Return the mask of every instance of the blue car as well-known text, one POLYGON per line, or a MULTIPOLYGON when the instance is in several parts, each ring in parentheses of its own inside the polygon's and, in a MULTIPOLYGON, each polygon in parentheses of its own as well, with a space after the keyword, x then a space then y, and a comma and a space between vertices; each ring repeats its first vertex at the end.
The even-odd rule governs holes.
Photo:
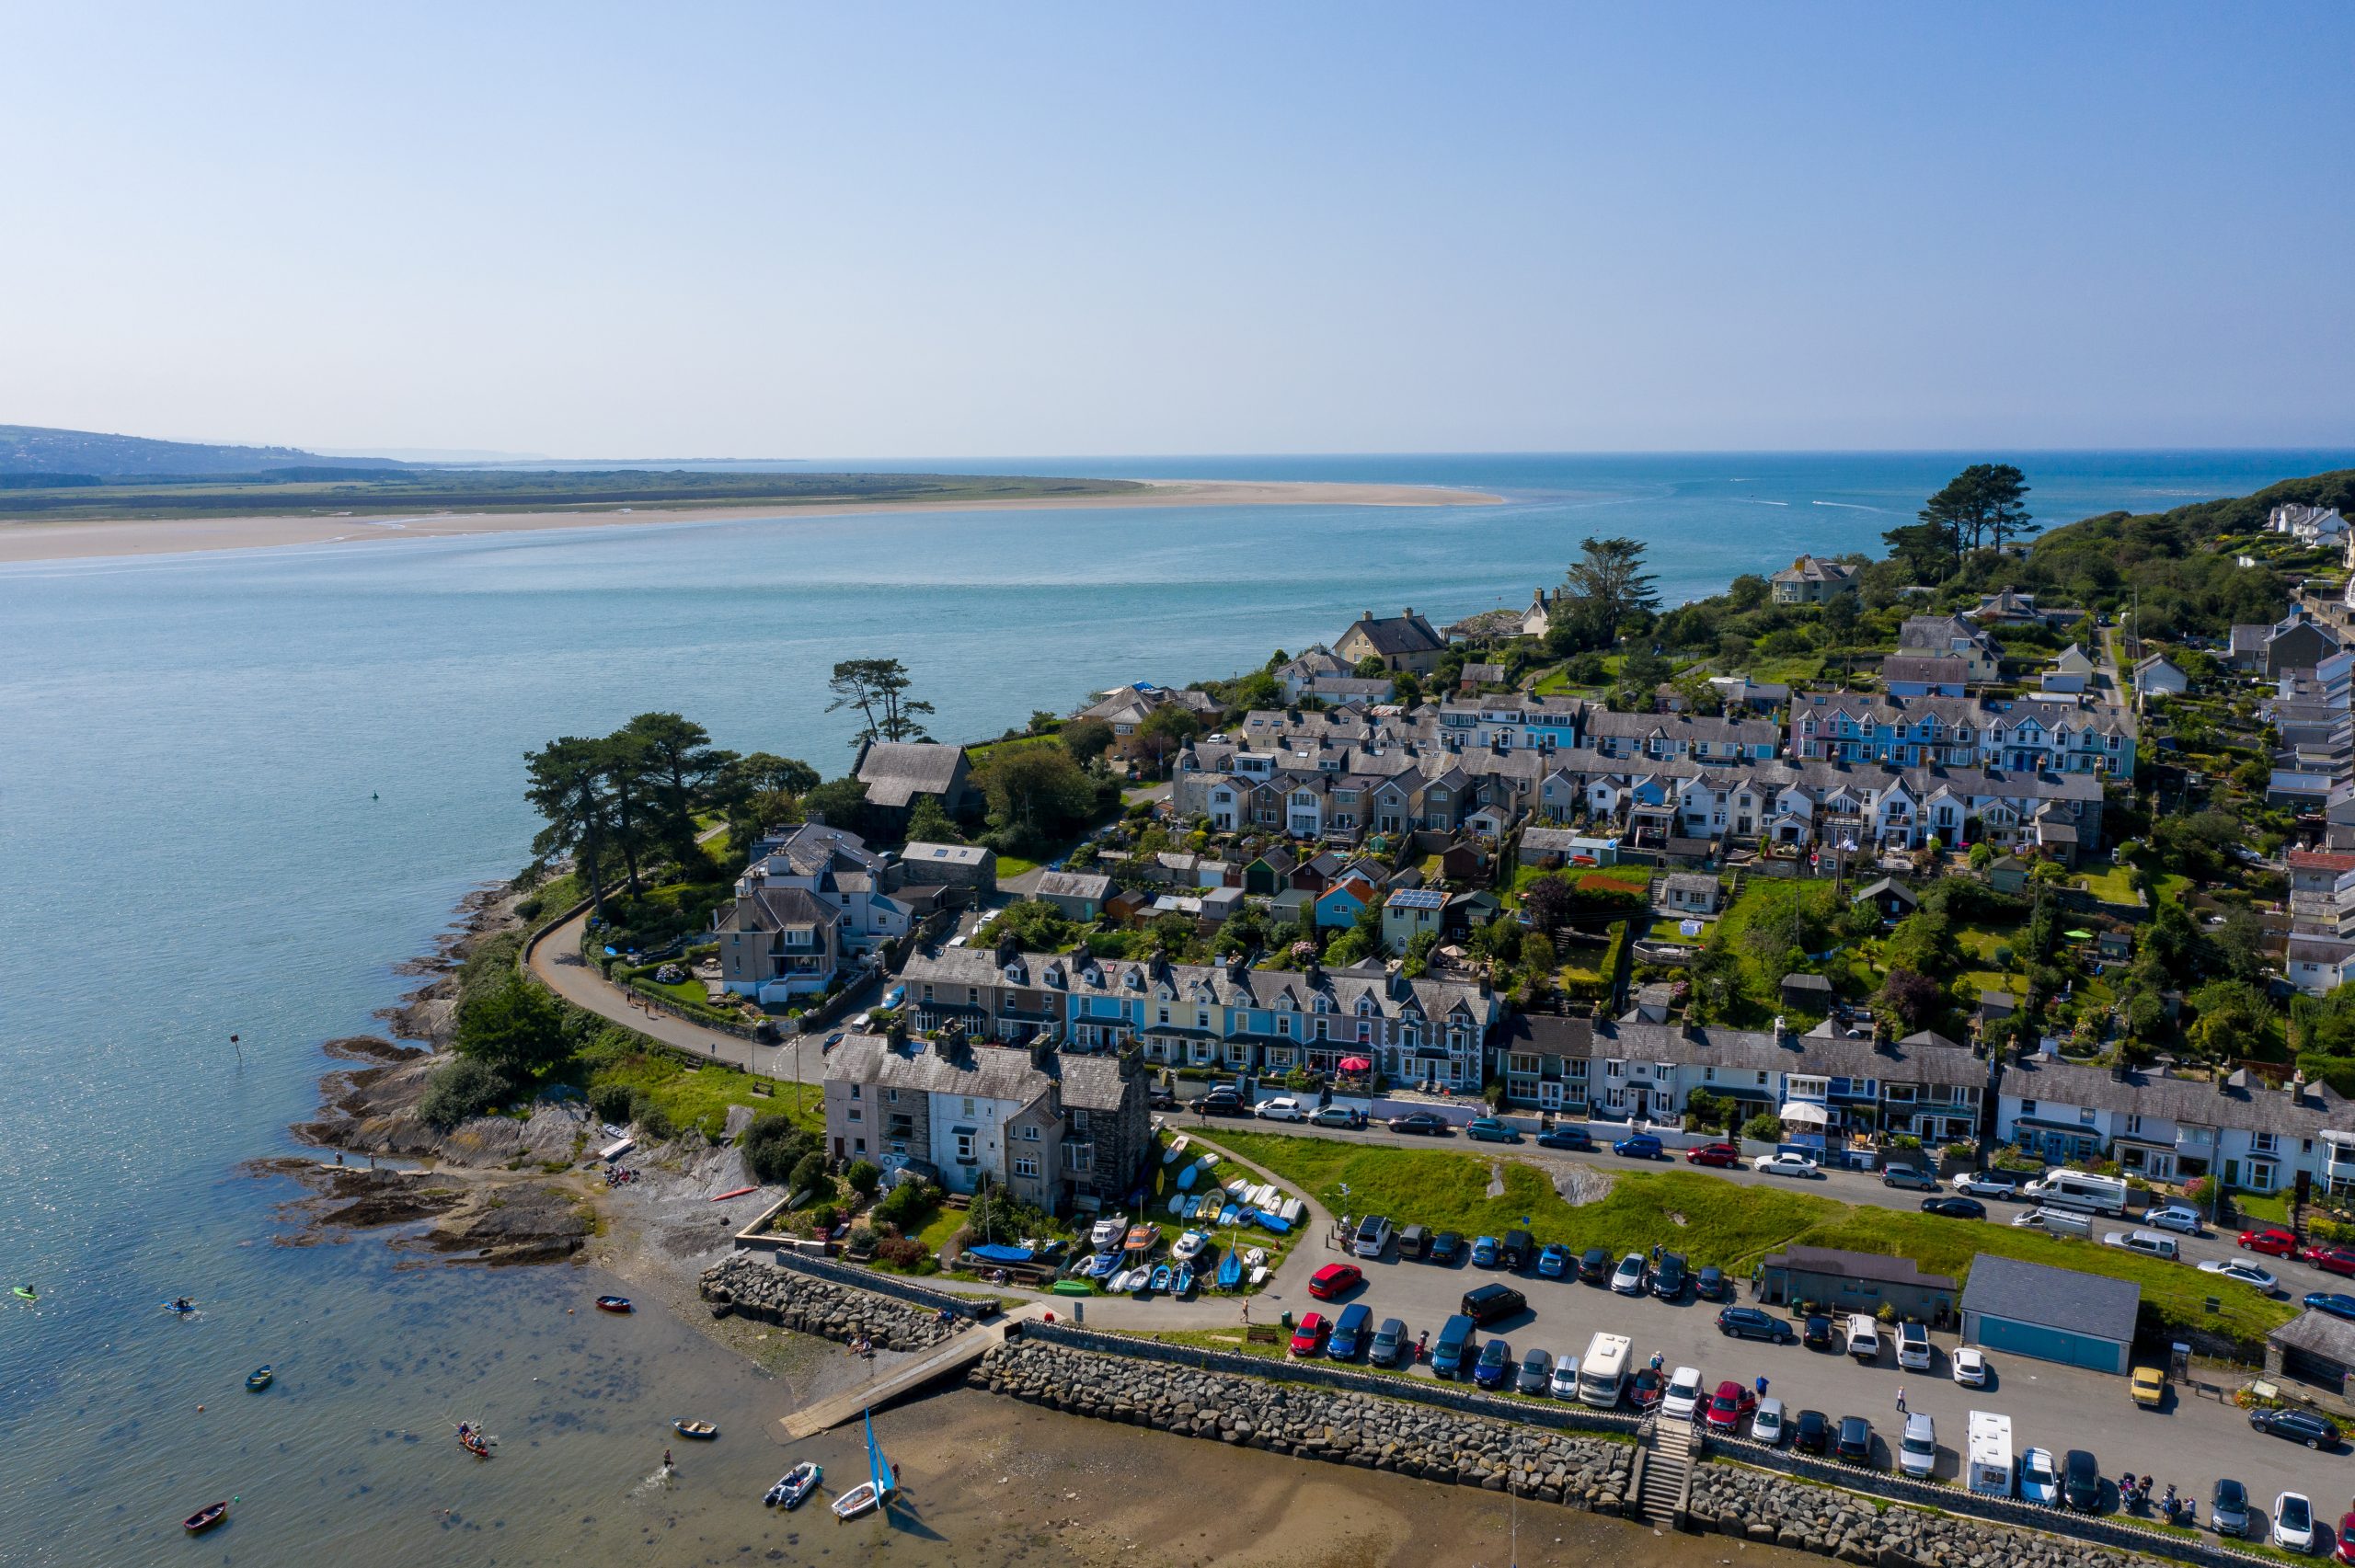
POLYGON ((1483 1236, 1476 1239, 1473 1245, 1471 1260, 1475 1266, 1492 1267, 1498 1266, 1499 1247, 1496 1238, 1483 1236))
POLYGON ((2319 1311, 2346 1320, 2355 1321, 2355 1296, 2340 1293, 2315 1293, 2304 1296, 2303 1304, 2306 1309, 2319 1311))
POLYGON ((1336 1320, 1327 1345, 1327 1355, 1336 1360, 1354 1359, 1365 1344, 1371 1319, 1370 1308, 1361 1302, 1344 1308, 1336 1320))
POLYGON ((1497 1117, 1477 1117, 1467 1124, 1465 1130, 1470 1139, 1476 1141, 1495 1141, 1508 1143, 1520 1143, 1521 1137, 1518 1131, 1497 1117))
POLYGON ((1482 1345, 1474 1371, 1474 1379, 1477 1387, 1487 1390, 1500 1389, 1511 1380, 1515 1368, 1511 1347, 1502 1338, 1492 1338, 1482 1345))
POLYGON ((1559 1243, 1551 1243, 1541 1249, 1536 1261, 1537 1271, 1542 1276, 1557 1278, 1566 1277, 1573 1265, 1571 1253, 1568 1247, 1559 1243))
POLYGON ((1660 1159, 1664 1157, 1663 1144, 1657 1137, 1648 1134, 1639 1134, 1614 1142, 1612 1147, 1614 1153, 1624 1157, 1646 1159, 1660 1159))

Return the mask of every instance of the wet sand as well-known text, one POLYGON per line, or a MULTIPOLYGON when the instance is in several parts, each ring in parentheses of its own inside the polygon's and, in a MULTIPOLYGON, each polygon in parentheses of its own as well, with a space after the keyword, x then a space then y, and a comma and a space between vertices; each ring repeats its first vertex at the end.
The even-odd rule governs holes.
POLYGON ((837 519, 865 513, 1090 508, 1113 510, 1171 507, 1320 505, 1422 507, 1496 504, 1501 498, 1480 492, 1389 484, 1147 480, 1143 490, 1094 497, 798 505, 784 503, 699 509, 619 508, 371 516, 264 516, 231 518, 86 520, 51 522, 27 521, 0 523, 0 565, 101 557, 137 556, 308 545, 337 545, 594 527, 752 520, 837 519))

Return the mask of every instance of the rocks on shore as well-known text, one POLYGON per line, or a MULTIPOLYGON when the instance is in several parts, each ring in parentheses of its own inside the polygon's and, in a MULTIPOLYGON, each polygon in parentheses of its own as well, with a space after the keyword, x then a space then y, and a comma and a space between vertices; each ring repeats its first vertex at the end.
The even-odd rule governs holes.
POLYGON ((1017 1340, 988 1353, 968 1377, 974 1386, 1058 1410, 1280 1453, 1499 1491, 1604 1513, 1617 1513, 1627 1489, 1634 1449, 1625 1443, 1521 1425, 1361 1394, 1192 1370, 1166 1362, 1131 1360, 1017 1340))
POLYGON ((248 1162, 250 1174, 292 1176, 310 1189, 312 1197, 285 1207, 281 1212, 304 1221, 301 1231, 279 1238, 280 1244, 304 1246, 336 1238, 339 1232, 432 1222, 422 1232, 396 1239, 394 1245, 469 1256, 459 1261, 507 1264, 546 1262, 569 1256, 581 1248, 594 1226, 577 1196, 545 1182, 454 1180, 421 1172, 330 1165, 309 1160, 280 1158, 248 1162))
POLYGON ((752 1253, 738 1253, 703 1273, 700 1290, 706 1300, 729 1304, 737 1314, 757 1318, 787 1329, 843 1343, 865 1336, 878 1350, 919 1350, 936 1345, 971 1325, 970 1317, 962 1315, 944 1325, 935 1312, 883 1296, 842 1286, 787 1269, 752 1253))
POLYGON ((1970 1519, 1901 1506, 1878 1506, 1867 1498, 1806 1483, 1788 1476, 1718 1464, 1704 1464, 1693 1471, 1688 1514, 1694 1528, 1870 1564, 1910 1564, 1924 1568, 2123 1568, 2150 1560, 2105 1551, 2084 1542, 2050 1538, 1970 1519))

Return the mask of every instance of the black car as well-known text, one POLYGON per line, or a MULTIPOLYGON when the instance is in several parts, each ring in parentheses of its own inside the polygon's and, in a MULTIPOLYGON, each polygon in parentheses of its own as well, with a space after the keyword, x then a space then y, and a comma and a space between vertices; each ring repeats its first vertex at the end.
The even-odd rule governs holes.
POLYGON ((1484 1326, 1492 1322, 1521 1312, 1526 1306, 1525 1299, 1521 1291, 1506 1285, 1492 1283, 1477 1287, 1463 1295, 1459 1310, 1476 1324, 1484 1326))
POLYGON ((1389 1119, 1386 1124, 1388 1129, 1396 1133, 1432 1136, 1443 1136, 1449 1127, 1444 1119, 1430 1112, 1412 1112, 1389 1119))
POLYGON ((1744 1306, 1733 1306, 1723 1309, 1717 1314, 1716 1322, 1721 1333, 1730 1337, 1764 1340, 1775 1344, 1788 1344, 1796 1337, 1788 1322, 1758 1308, 1744 1306))
POLYGON ((1587 1249, 1580 1257, 1578 1274, 1580 1280, 1591 1284, 1606 1285, 1615 1264, 1614 1256, 1606 1249, 1599 1246, 1587 1249))
POLYGON ((1830 1421, 1821 1411, 1803 1409, 1798 1413, 1794 1425, 1794 1447, 1799 1452, 1820 1455, 1826 1453, 1831 1441, 1832 1428, 1830 1421))
POLYGON ((1156 1086, 1148 1090, 1148 1109, 1157 1111, 1175 1111, 1178 1103, 1174 1093, 1166 1088, 1156 1086))
POLYGON ((2097 1461, 2088 1450, 2072 1449, 2064 1457, 2061 1480, 2063 1499, 2069 1508, 2076 1512, 2090 1513, 2098 1511, 2102 1503, 2103 1482, 2097 1461))
POLYGON ((1522 1229, 1507 1231, 1500 1242, 1499 1261, 1501 1267, 1509 1271, 1518 1272, 1525 1270, 1535 1259, 1537 1249, 1530 1233, 1522 1229))
POLYGON ((2301 1443, 2312 1449, 2338 1447, 2341 1434, 2334 1422, 2317 1413, 2297 1408, 2260 1408, 2250 1411, 2250 1424, 2253 1429, 2301 1443))
POLYGON ((1651 1293, 1660 1299, 1673 1302, 1681 1297, 1687 1281, 1686 1261, 1683 1255, 1671 1253, 1662 1254, 1653 1272, 1651 1286, 1651 1293))
POLYGON ((1465 1250, 1464 1240, 1458 1232, 1447 1231, 1440 1233, 1431 1240, 1428 1252, 1429 1262, 1443 1265, 1453 1265, 1462 1260, 1465 1250))
POLYGON ((1728 1296, 1728 1286, 1722 1270, 1716 1265, 1704 1265, 1694 1276, 1694 1288, 1696 1297, 1704 1300, 1722 1300, 1728 1296))
POLYGON ((1845 1461, 1857 1464, 1871 1463, 1874 1442, 1873 1429, 1867 1418, 1852 1415, 1842 1419, 1838 1426, 1835 1447, 1836 1456, 1845 1461))
POLYGON ((1583 1130, 1562 1127, 1557 1127, 1544 1132, 1537 1136, 1535 1142, 1539 1147, 1561 1150, 1593 1152, 1597 1147, 1588 1133, 1583 1130))
POLYGON ((1805 1320, 1801 1334, 1801 1342, 1808 1349, 1828 1351, 1833 1348, 1832 1321, 1827 1316, 1811 1315, 1805 1320))
POLYGON ((1982 1219, 1986 1218, 1987 1211, 1983 1204, 1972 1198, 1948 1196, 1927 1198, 1921 1202, 1920 1208, 1924 1213, 1943 1217, 1968 1219, 1982 1219))
POLYGON ((1230 1090, 1214 1090, 1191 1103, 1189 1109, 1200 1116, 1222 1116, 1246 1117, 1253 1114, 1236 1093, 1230 1090))

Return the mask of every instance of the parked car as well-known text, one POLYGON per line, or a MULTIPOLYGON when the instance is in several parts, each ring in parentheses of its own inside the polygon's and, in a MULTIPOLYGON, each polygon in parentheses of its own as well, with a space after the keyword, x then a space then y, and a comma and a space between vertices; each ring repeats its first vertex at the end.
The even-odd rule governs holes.
POLYGON ((1861 1364, 1871 1365, 1878 1359, 1879 1345, 1877 1324, 1871 1316, 1862 1313, 1851 1313, 1845 1321, 1846 1354, 1861 1364))
POLYGON ((1308 1293, 1319 1300, 1332 1300, 1359 1287, 1363 1281, 1363 1272, 1354 1265, 1332 1264, 1322 1266, 1314 1273, 1307 1286, 1308 1293))
POLYGON ((1307 1120, 1309 1112, 1296 1099, 1280 1096, 1260 1102, 1254 1108, 1254 1114, 1257 1117, 1272 1121, 1301 1122, 1307 1120))
POLYGON ((1322 1345, 1330 1329, 1330 1322, 1317 1312, 1311 1311, 1304 1315, 1297 1322, 1290 1345, 1290 1352, 1295 1357, 1314 1356, 1322 1345))
POLYGON ((2165 1395, 2166 1380, 2163 1369, 2154 1366, 2139 1366, 2132 1368, 2130 1380, 2130 1395, 2138 1407, 2155 1410, 2163 1406, 2165 1395))
POLYGON ((1214 1090, 1192 1102, 1189 1108, 1196 1115, 1204 1117, 1214 1116, 1248 1117, 1253 1113, 1232 1090, 1214 1090))
POLYGON ((1934 1216, 1967 1219, 1985 1219, 1987 1213, 1984 1205, 1976 1199, 1958 1196, 1940 1196, 1924 1199, 1920 1205, 1921 1211, 1934 1216))
POLYGON ((1149 1111, 1176 1111, 1178 1103, 1175 1094, 1171 1090, 1155 1084, 1148 1090, 1147 1101, 1149 1111))
POLYGON ((2333 1560, 2342 1564, 2355 1563, 2355 1508, 2342 1515, 2337 1528, 2333 1560))
POLYGON ((1403 1259, 1419 1259, 1427 1257, 1430 1252, 1432 1237, 1428 1228, 1419 1223, 1407 1225, 1397 1235, 1399 1255, 1403 1259))
POLYGON ((1871 1463, 1874 1436, 1869 1421, 1865 1417, 1852 1415, 1842 1419, 1838 1427, 1834 1448, 1837 1457, 1851 1463, 1867 1464, 1871 1463))
POLYGON ((1664 1253, 1653 1271, 1650 1286, 1651 1294, 1659 1299, 1673 1302, 1681 1297, 1686 1282, 1686 1261, 1681 1253, 1664 1253))
POLYGON ((1491 1283, 1479 1286, 1465 1293, 1460 1301, 1460 1311, 1480 1325, 1517 1313, 1526 1307, 1525 1298, 1518 1289, 1502 1284, 1491 1283))
POLYGON ((1901 1164, 1885 1167, 1882 1175, 1883 1186, 1912 1190, 1936 1192, 1938 1187, 1937 1180, 1931 1173, 1919 1167, 1901 1164))
POLYGON ((1597 1147, 1590 1134, 1582 1129, 1557 1127, 1541 1133, 1534 1140, 1539 1147, 1558 1150, 1588 1152, 1594 1151, 1597 1147))
POLYGON ((2300 1243, 2292 1231, 2278 1227, 2267 1227, 2242 1230, 2237 1238, 2237 1245, 2242 1249, 2274 1257, 2292 1256, 2298 1252, 2300 1243))
POLYGON ((1819 1174, 1819 1169, 1815 1162, 1804 1155, 1788 1151, 1759 1156, 1752 1162, 1752 1168, 1760 1173, 1804 1179, 1813 1178, 1819 1174))
POLYGON ((2301 1255, 2303 1261, 2324 1272, 2343 1276, 2355 1276, 2355 1249, 2331 1246, 2309 1246, 2301 1255))
POLYGON ((1971 1196, 2018 1199, 2026 1179, 2014 1173, 1991 1171, 1959 1173, 1949 1184, 1957 1193, 1971 1196))
POLYGON ((1552 1278, 1564 1278, 1570 1273, 1574 1265, 1569 1249, 1562 1243, 1549 1243, 1541 1249, 1537 1256, 1536 1270, 1541 1276, 1552 1278))
POLYGON ((1694 1276, 1694 1291, 1697 1299, 1713 1301, 1723 1299, 1729 1292, 1723 1270, 1714 1265, 1702 1266, 1694 1276))
POLYGON ((1822 1456, 1829 1450, 1832 1435, 1832 1425, 1823 1413, 1810 1409, 1802 1409, 1792 1423, 1793 1445, 1798 1452, 1822 1456))
POLYGON ((1464 1241, 1458 1232, 1442 1231, 1430 1242, 1428 1257, 1434 1264, 1452 1266, 1461 1261, 1464 1251, 1464 1241))
POLYGON ((2274 1408, 2259 1407, 2248 1413, 2252 1429, 2301 1443, 2310 1449, 2335 1448, 2340 1441, 2340 1431, 2335 1422, 2316 1412, 2299 1407, 2274 1408))
POLYGON ((2270 1272, 2253 1264, 2238 1260, 2204 1260, 2198 1265, 2200 1271, 2253 1287, 2269 1295, 2277 1287, 2278 1281, 2270 1272))
POLYGON ((1757 1407, 1757 1398, 1749 1387, 1731 1379, 1721 1381, 1707 1405, 1706 1423, 1710 1430, 1729 1434, 1738 1434, 1741 1424, 1757 1407))
POLYGON ((2201 1234, 2203 1230, 2202 1218, 2197 1209, 2185 1205, 2169 1205, 2148 1210, 2143 1217, 2145 1225, 2195 1236, 2201 1234))
POLYGON ((1518 1392, 1542 1395, 1548 1392, 1553 1372, 1553 1358, 1548 1352, 1541 1348, 1533 1348, 1524 1353, 1516 1382, 1518 1392))
POLYGON ((1350 1249, 1357 1257, 1379 1260, 1386 1250, 1393 1233, 1392 1222, 1384 1216, 1367 1216, 1358 1222, 1350 1249))
POLYGON ((1534 1259, 1536 1250, 1534 1240, 1527 1230, 1514 1230, 1506 1233, 1500 1242, 1499 1249, 1499 1265, 1506 1270, 1518 1272, 1526 1268, 1534 1259))
POLYGON ((1476 1239, 1472 1244, 1471 1262, 1475 1266, 1487 1267, 1498 1266, 1499 1259, 1499 1244, 1496 1238, 1483 1236, 1476 1239))
POLYGON ((1508 1143, 1520 1143, 1521 1132, 1498 1118, 1484 1116, 1474 1119, 1464 1127, 1466 1134, 1472 1140, 1508 1143))
POLYGON ((1720 1333, 1729 1337, 1762 1340, 1776 1344, 1789 1344, 1797 1337, 1787 1322, 1755 1307, 1737 1305, 1725 1308, 1716 1314, 1716 1323, 1720 1333))
POLYGON ((1386 1124, 1388 1129, 1396 1133, 1431 1136, 1445 1136, 1448 1130, 1447 1121, 1432 1113, 1418 1111, 1405 1114, 1389 1119, 1386 1124))
POLYGON ((1355 1130, 1363 1128, 1367 1125, 1365 1114, 1358 1110, 1334 1105, 1327 1105, 1315 1110, 1308 1118, 1311 1125, 1355 1130))
POLYGON ((1759 1401, 1752 1416, 1751 1436, 1753 1440, 1769 1448, 1778 1448, 1786 1438, 1787 1431, 1784 1402, 1778 1398, 1770 1397, 1759 1401))
POLYGON ((1435 1377, 1453 1379, 1463 1375, 1465 1359, 1476 1350, 1475 1322, 1469 1316, 1455 1314, 1447 1319, 1430 1350, 1430 1367, 1435 1377))
POLYGON ((1620 1294, 1639 1296, 1645 1293, 1648 1266, 1643 1253, 1631 1253, 1623 1257, 1611 1277, 1610 1289, 1620 1294))
POLYGON ((1561 1400, 1574 1400, 1578 1398, 1579 1361, 1577 1357, 1565 1356, 1555 1363, 1549 1391, 1552 1397, 1561 1400))
POLYGON ((1975 1388, 1985 1387, 1989 1369, 1983 1352, 1976 1348, 1965 1346, 1955 1349, 1950 1357, 1950 1368, 1953 1379, 1958 1385, 1975 1388))
POLYGON ((1819 1314, 1807 1317, 1802 1326, 1801 1342, 1809 1350, 1828 1351, 1833 1348, 1833 1324, 1828 1316, 1819 1314))
POLYGON ((1578 1268, 1579 1276, 1582 1281, 1591 1284, 1603 1284, 1608 1281, 1613 1266, 1608 1249, 1597 1246, 1587 1249, 1580 1257, 1578 1268))
POLYGON ((2312 1502, 2305 1494, 2289 1490, 2278 1494, 2273 1505, 2269 1543, 2283 1551, 2303 1554, 2312 1552, 2316 1539, 2312 1502))
POLYGON ((2023 1500, 2055 1506, 2060 1503, 2061 1480, 2051 1450, 2039 1448, 2031 1448, 2024 1452, 2019 1462, 2019 1490, 2023 1500))
POLYGON ((1377 1365, 1387 1366, 1396 1364, 1405 1356, 1411 1354, 1413 1348, 1407 1324, 1400 1319, 1389 1318, 1384 1320, 1375 1331, 1369 1348, 1369 1360, 1377 1365))
POLYGON ((2060 1489, 2063 1502, 2071 1510, 2092 1514, 2100 1508, 2103 1495, 2103 1481, 2097 1462, 2090 1451, 2079 1449, 2067 1450, 2061 1471, 2060 1489))
POLYGON ((2209 1527, 2221 1536, 2246 1538, 2250 1522, 2246 1490, 2239 1481, 2222 1477, 2213 1485, 2210 1508, 2209 1527))
POLYGON ((1683 1366, 1675 1368, 1670 1377, 1661 1402, 1661 1419, 1666 1420, 1692 1420, 1703 1402, 1702 1375, 1696 1368, 1683 1366))
POLYGON ((2315 1292, 2304 1296, 2302 1304, 2305 1309, 2319 1311, 2346 1320, 2355 1321, 2355 1296, 2340 1293, 2315 1292))
POLYGON ((2103 1244, 2165 1261, 2178 1261, 2180 1254, 2178 1244, 2173 1236, 2140 1228, 2131 1230, 2106 1232, 2102 1238, 2103 1244))
POLYGON ((1499 1337, 1493 1337, 1483 1345, 1474 1368, 1474 1380, 1476 1386, 1485 1390, 1499 1390, 1511 1378, 1513 1364, 1511 1348, 1507 1341, 1499 1337))
POLYGON ((1356 1303, 1344 1308, 1334 1322, 1327 1344, 1327 1356, 1336 1360, 1352 1360, 1366 1345, 1372 1310, 1364 1303, 1356 1303))
POLYGON ((1638 1134, 1616 1141, 1612 1146, 1613 1152, 1623 1157, 1638 1159, 1658 1160, 1665 1157, 1663 1144, 1655 1135, 1638 1134))
POLYGON ((1928 1479, 1935 1470, 1937 1449, 1934 1419, 1926 1413, 1916 1412, 1906 1414, 1898 1448, 1898 1462, 1901 1472, 1914 1479, 1928 1479))
POLYGON ((1628 1378, 1626 1396, 1631 1407, 1639 1413, 1651 1410, 1660 1402, 1665 1387, 1665 1379, 1660 1371, 1647 1365, 1640 1367, 1628 1378))
POLYGON ((1685 1152, 1686 1162, 1698 1166, 1716 1168, 1730 1168, 1739 1164, 1740 1159, 1740 1150, 1735 1145, 1724 1141, 1697 1146, 1685 1152))

